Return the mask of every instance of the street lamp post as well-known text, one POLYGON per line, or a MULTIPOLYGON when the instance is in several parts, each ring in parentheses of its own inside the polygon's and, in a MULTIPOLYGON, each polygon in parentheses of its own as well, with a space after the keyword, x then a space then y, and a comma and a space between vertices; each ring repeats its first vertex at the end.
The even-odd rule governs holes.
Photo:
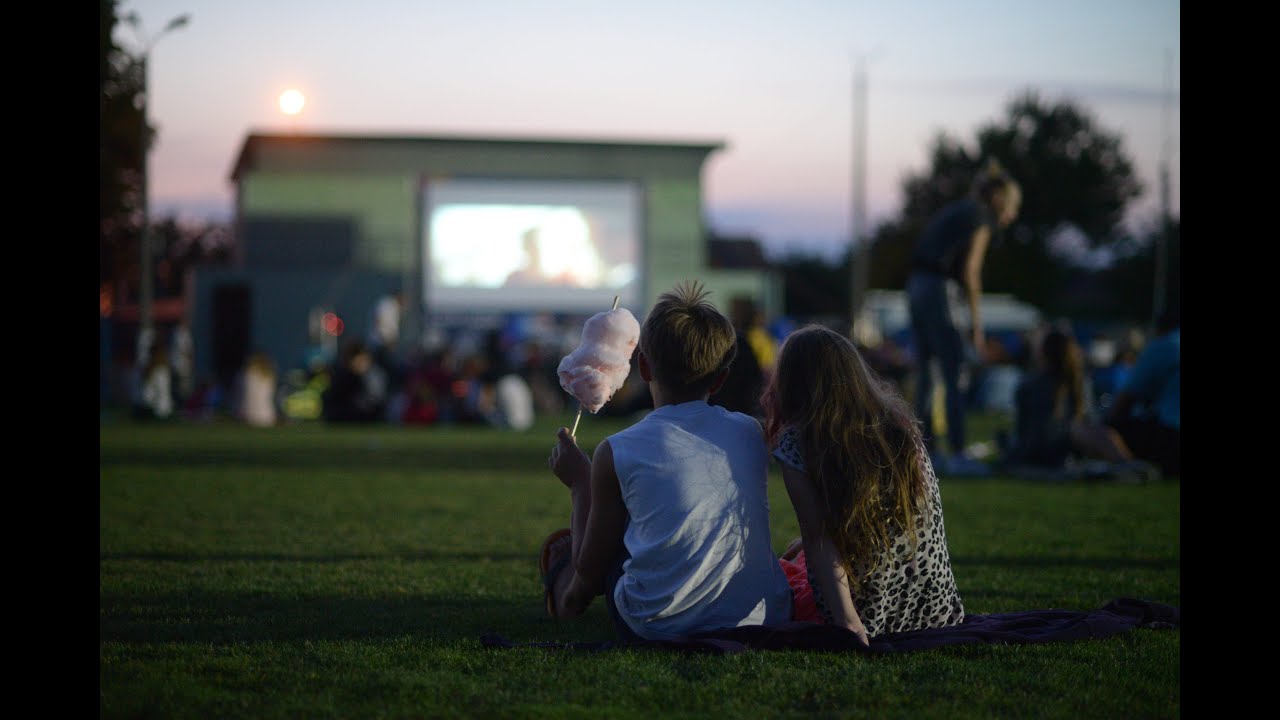
POLYGON ((867 80, 866 67, 881 50, 877 47, 869 53, 864 54, 856 59, 853 84, 852 129, 851 159, 852 163, 852 198, 850 260, 850 332, 852 337, 858 337, 861 327, 859 316, 863 306, 869 280, 870 249, 869 244, 870 238, 866 237, 867 220, 866 215, 866 149, 867 127, 867 80))
MULTIPOLYGON (((142 104, 140 112, 140 144, 141 160, 140 164, 141 248, 141 266, 139 312, 139 339, 149 343, 154 342, 153 301, 154 294, 152 234, 150 228, 148 167, 150 144, 148 114, 149 100, 148 60, 150 52, 161 37, 171 31, 185 26, 190 20, 190 14, 183 14, 173 19, 158 33, 150 39, 142 38, 141 50, 138 55, 142 104)), ((140 22, 136 13, 131 13, 126 19, 135 29, 141 38, 140 22)), ((145 362, 145 358, 139 357, 138 362, 145 362)))
POLYGON ((853 89, 852 199, 850 259, 851 265, 851 328, 857 328, 869 274, 867 266, 870 254, 866 246, 865 226, 866 130, 866 84, 865 59, 859 59, 855 70, 853 89))
POLYGON ((1168 249, 1171 221, 1169 193, 1169 157, 1170 149, 1169 126, 1169 101, 1171 97, 1172 51, 1166 50, 1165 90, 1162 117, 1164 130, 1161 151, 1161 161, 1159 170, 1160 220, 1159 230, 1155 238, 1155 267, 1151 324, 1153 333, 1166 307, 1167 299, 1168 249))

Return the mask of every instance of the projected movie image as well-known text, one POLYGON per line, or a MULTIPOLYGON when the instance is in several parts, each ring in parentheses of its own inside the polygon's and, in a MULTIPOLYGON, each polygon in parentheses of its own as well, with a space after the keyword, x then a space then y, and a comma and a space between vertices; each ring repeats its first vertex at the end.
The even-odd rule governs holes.
POLYGON ((467 179, 431 182, 426 189, 426 275, 424 289, 427 306, 450 310, 520 311, 599 311, 617 295, 624 306, 638 300, 640 257, 638 197, 634 184, 621 182, 570 182, 467 179))

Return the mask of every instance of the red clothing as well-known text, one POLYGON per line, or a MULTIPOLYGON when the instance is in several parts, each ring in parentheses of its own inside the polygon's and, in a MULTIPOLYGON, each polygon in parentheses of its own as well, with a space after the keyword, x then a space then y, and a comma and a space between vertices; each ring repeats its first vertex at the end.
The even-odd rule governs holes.
POLYGON ((779 563, 785 573, 793 594, 793 611, 792 620, 826 624, 816 604, 812 588, 808 579, 807 566, 804 552, 802 549, 793 560, 779 559, 779 563))

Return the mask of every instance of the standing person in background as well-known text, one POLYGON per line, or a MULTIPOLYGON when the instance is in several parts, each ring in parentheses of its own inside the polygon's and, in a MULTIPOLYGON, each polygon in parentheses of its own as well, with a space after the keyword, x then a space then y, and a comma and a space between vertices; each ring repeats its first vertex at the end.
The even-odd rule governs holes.
POLYGON ((931 455, 939 455, 931 424, 933 392, 932 361, 939 362, 945 393, 945 414, 950 456, 940 456, 942 471, 964 475, 985 472, 985 468, 965 456, 965 409, 960 387, 960 375, 966 356, 981 358, 984 354, 985 334, 980 308, 983 263, 990 243, 1017 218, 1021 202, 1021 190, 1017 182, 993 159, 977 178, 971 195, 948 204, 933 217, 916 243, 906 289, 917 356, 915 407, 917 418, 924 422, 924 439, 931 455), (956 327, 949 295, 957 285, 963 289, 969 310, 970 323, 968 344, 956 327))
POLYGON ((397 290, 381 298, 374 307, 371 326, 367 346, 375 361, 382 370, 388 382, 388 394, 393 395, 402 389, 404 377, 404 369, 399 357, 401 322, 404 310, 404 300, 403 293, 397 290))
POLYGON ((400 322, 403 310, 403 294, 399 291, 395 291, 381 298, 374 307, 370 340, 371 349, 393 352, 397 349, 400 337, 400 322))
POLYGON ((1135 455, 1158 465, 1166 476, 1180 476, 1180 309, 1175 305, 1163 313, 1156 323, 1156 336, 1147 343, 1119 389, 1107 415, 1106 423, 1118 432, 1135 455))
POLYGON ((149 347, 148 362, 142 367, 139 377, 137 393, 134 402, 135 418, 165 420, 172 416, 174 409, 174 399, 172 387, 172 372, 169 362, 169 356, 165 344, 158 342, 152 342, 149 347))
POLYGON ((176 403, 181 407, 194 390, 194 350, 192 334, 186 320, 182 320, 175 326, 170 339, 170 351, 176 403))
POLYGON ((276 394, 277 390, 277 373, 275 365, 269 356, 262 352, 255 352, 250 357, 243 372, 239 387, 241 395, 238 405, 240 417, 246 424, 256 427, 270 427, 277 424, 276 394))

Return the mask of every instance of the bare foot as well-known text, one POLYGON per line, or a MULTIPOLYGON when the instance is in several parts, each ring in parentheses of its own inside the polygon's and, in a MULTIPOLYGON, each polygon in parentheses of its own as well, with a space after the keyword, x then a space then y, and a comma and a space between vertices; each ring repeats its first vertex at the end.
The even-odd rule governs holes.
MULTIPOLYGON (((564 597, 574 574, 573 562, 567 562, 553 579, 552 590, 553 606, 556 618, 561 615, 560 610, 564 597)), ((566 558, 572 553, 572 536, 566 535, 555 541, 548 549, 548 556, 549 566, 554 567, 562 558, 566 558)))

